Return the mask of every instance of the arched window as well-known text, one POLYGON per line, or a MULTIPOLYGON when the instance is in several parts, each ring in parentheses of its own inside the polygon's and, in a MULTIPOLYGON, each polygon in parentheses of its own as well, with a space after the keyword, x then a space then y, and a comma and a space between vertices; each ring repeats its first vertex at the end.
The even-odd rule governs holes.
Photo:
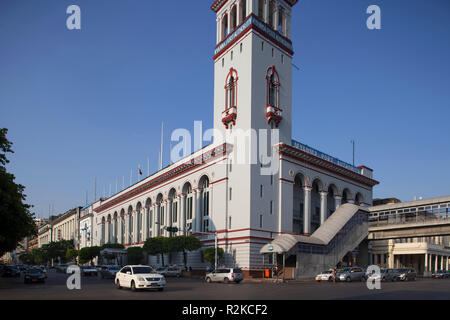
POLYGON ((259 0, 258 3, 258 17, 263 21, 265 21, 265 1, 263 0, 259 0))
POLYGON ((241 0, 239 6, 240 4, 240 11, 239 24, 240 24, 244 21, 247 16, 247 0, 241 0))
POLYGON ((237 92, 237 79, 238 81, 237 73, 235 69, 231 68, 229 73, 227 77, 225 89, 226 91, 226 109, 229 109, 237 106, 237 98, 236 100, 237 92))
POLYGON ((230 25, 230 33, 235 30, 235 29, 237 26, 237 7, 238 6, 234 5, 231 10, 230 17, 231 18, 230 25))
POLYGON ((276 6, 274 2, 275 1, 270 1, 269 6, 269 19, 268 24, 275 30, 277 29, 277 25, 276 27, 275 22, 276 6))
POLYGON ((266 77, 267 83, 267 105, 272 107, 279 108, 279 91, 280 85, 279 78, 274 66, 273 66, 268 69, 266 77))
POLYGON ((227 37, 229 32, 228 25, 228 14, 224 14, 222 18, 222 40, 223 40, 227 37))

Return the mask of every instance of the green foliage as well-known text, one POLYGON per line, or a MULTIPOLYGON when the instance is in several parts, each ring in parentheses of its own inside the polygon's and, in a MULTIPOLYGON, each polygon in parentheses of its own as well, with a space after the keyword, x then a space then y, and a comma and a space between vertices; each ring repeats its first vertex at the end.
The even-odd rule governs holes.
POLYGON ((55 260, 59 258, 58 257, 61 259, 61 263, 66 261, 66 254, 69 249, 74 249, 74 246, 73 241, 67 240, 63 240, 56 242, 52 242, 48 244, 42 246, 43 254, 45 262, 46 261, 50 261, 53 259, 55 260))
POLYGON ((131 247, 127 249, 128 259, 128 263, 131 264, 141 264, 143 259, 143 255, 144 251, 143 248, 139 247, 131 247))
POLYGON ((24 203, 26 196, 24 193, 25 187, 14 182, 15 176, 7 172, 5 166, 9 161, 6 156, 7 153, 13 153, 11 142, 7 140, 6 135, 8 130, 4 128, 0 130, 0 256, 7 252, 14 250, 18 245, 18 243, 26 237, 36 235, 37 233, 37 228, 34 222, 34 214, 30 212, 31 206, 24 203))
POLYGON ((103 248, 95 246, 93 247, 88 247, 82 248, 79 252, 79 263, 81 264, 85 264, 92 261, 95 258, 99 256, 102 249, 103 248))
POLYGON ((79 256, 79 251, 75 249, 68 249, 66 253, 66 260, 69 261, 73 261, 75 258, 79 256))
POLYGON ((162 259, 162 263, 164 266, 164 254, 170 252, 169 249, 169 243, 168 238, 159 236, 161 237, 150 238, 146 241, 142 249, 150 255, 156 255, 161 254, 162 259))
MULTIPOLYGON (((203 250, 203 256, 206 261, 211 265, 214 265, 215 263, 215 247, 210 247, 203 250)), ((218 248, 217 253, 218 257, 218 261, 223 258, 224 254, 224 250, 222 248, 218 248)))

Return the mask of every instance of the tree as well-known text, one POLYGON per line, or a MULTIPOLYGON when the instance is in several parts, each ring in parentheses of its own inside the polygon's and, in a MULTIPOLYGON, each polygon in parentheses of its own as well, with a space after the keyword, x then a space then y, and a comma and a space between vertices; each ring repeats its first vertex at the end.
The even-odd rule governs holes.
POLYGON ((68 249, 66 252, 66 259, 67 261, 71 261, 75 259, 79 256, 79 251, 75 249, 68 249))
POLYGON ((85 264, 92 261, 92 260, 100 255, 101 247, 95 246, 93 247, 88 247, 82 248, 79 252, 79 260, 80 264, 85 264))
POLYGON ((142 263, 143 258, 143 254, 144 250, 140 247, 131 247, 127 249, 128 259, 128 263, 131 264, 138 264, 142 263))
POLYGON ((199 250, 202 246, 201 242, 198 238, 191 236, 176 236, 178 237, 173 237, 168 239, 169 245, 168 244, 169 250, 169 252, 181 252, 183 253, 184 263, 185 269, 187 266, 187 252, 199 250))
POLYGON ((44 250, 45 254, 45 258, 47 261, 59 259, 63 262, 67 261, 66 260, 66 254, 69 249, 74 249, 74 246, 73 241, 67 240, 63 240, 56 242, 52 242, 42 246, 42 250, 44 250))
MULTIPOLYGON (((214 265, 215 263, 215 251, 216 253, 215 247, 210 247, 203 250, 203 256, 206 261, 211 265, 214 265)), ((217 252, 218 260, 218 261, 223 258, 224 254, 224 250, 222 248, 218 248, 217 252)))
POLYGON ((159 236, 161 237, 159 237, 151 238, 147 239, 143 247, 144 251, 151 255, 156 255, 161 254, 162 260, 162 265, 164 265, 164 255, 165 253, 169 253, 169 247, 168 238, 159 236))
POLYGON ((24 193, 25 187, 14 182, 15 176, 7 172, 5 165, 10 162, 5 154, 14 152, 11 148, 12 144, 6 137, 8 130, 4 128, 0 130, 0 256, 7 252, 14 250, 23 239, 37 234, 37 228, 34 222, 34 214, 30 212, 32 206, 24 203, 26 196, 24 193))

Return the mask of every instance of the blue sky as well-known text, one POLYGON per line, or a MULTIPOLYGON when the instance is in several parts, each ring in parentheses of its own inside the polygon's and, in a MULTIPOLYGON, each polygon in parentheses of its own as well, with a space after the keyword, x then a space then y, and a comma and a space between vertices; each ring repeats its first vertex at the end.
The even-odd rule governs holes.
MULTIPOLYGON (((134 169, 134 181, 139 162, 146 173, 148 156, 152 172, 157 170, 161 120, 165 122, 166 134, 177 128, 192 129, 194 120, 201 120, 206 129, 212 126, 213 96, 213 53, 215 41, 215 14, 208 8, 213 1, 79 0, 1 0, 0 5, 0 126, 9 128, 8 138, 14 142, 15 153, 8 168, 26 188, 29 203, 34 204, 37 216, 47 216, 50 203, 58 214, 85 202, 86 192, 92 202, 94 178, 97 177, 98 195, 103 195, 103 188, 115 190, 116 178, 121 186, 123 175, 128 186, 130 170, 134 169), (66 30, 66 7, 77 3, 82 9, 82 31, 66 30)), ((450 2, 446 0, 402 0, 390 1, 370 0, 302 0, 293 10, 292 33, 295 50, 294 62, 301 70, 294 69, 293 80, 294 138, 327 153, 352 163, 351 139, 356 140, 356 162, 373 168, 380 185, 375 188, 374 197, 397 197, 404 201, 411 200, 416 196, 431 197, 450 194, 450 120, 450 2), (372 32, 366 28, 367 6, 377 4, 382 9, 382 30, 372 32)))

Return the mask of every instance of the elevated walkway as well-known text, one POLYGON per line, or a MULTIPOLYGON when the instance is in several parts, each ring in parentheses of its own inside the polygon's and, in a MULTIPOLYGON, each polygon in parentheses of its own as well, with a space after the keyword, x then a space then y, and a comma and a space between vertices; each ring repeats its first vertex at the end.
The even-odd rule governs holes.
POLYGON ((319 273, 335 266, 347 253, 352 251, 360 245, 368 236, 368 215, 369 211, 365 208, 350 204, 344 204, 337 209, 325 222, 325 223, 310 236, 284 234, 279 236, 269 244, 265 245, 260 251, 261 254, 268 254, 272 253, 283 254, 285 258, 293 255, 297 255, 297 267, 295 271, 295 278, 297 279, 313 277, 319 273))

